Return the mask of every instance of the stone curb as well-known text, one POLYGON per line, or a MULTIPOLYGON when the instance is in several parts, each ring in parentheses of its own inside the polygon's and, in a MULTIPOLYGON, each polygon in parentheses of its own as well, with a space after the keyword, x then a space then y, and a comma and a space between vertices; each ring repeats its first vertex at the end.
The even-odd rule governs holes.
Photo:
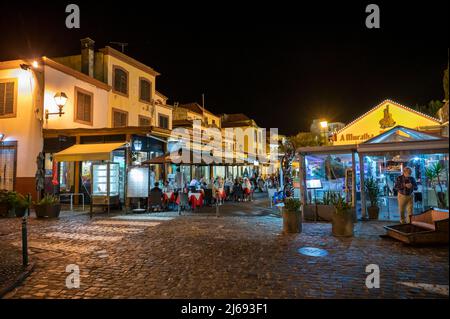
POLYGON ((31 263, 18 275, 17 275, 15 279, 10 283, 0 289, 0 299, 3 299, 7 293, 11 292, 13 290, 21 284, 33 271, 35 267, 35 263, 31 263))

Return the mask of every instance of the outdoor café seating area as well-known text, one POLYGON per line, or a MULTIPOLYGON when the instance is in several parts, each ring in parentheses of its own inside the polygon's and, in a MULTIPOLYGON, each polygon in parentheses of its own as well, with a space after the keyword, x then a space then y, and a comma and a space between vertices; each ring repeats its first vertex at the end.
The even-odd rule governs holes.
POLYGON ((148 197, 139 198, 132 201, 132 209, 138 207, 140 210, 149 212, 162 211, 183 211, 188 210, 195 211, 204 207, 208 207, 216 205, 221 205, 227 202, 245 202, 252 201, 254 192, 266 192, 271 183, 271 178, 266 178, 254 177, 250 178, 246 177, 238 177, 233 180, 230 178, 224 179, 220 177, 210 179, 202 178, 198 180, 195 178, 185 183, 178 183, 175 181, 166 181, 162 186, 159 182, 155 182, 149 192, 148 197))

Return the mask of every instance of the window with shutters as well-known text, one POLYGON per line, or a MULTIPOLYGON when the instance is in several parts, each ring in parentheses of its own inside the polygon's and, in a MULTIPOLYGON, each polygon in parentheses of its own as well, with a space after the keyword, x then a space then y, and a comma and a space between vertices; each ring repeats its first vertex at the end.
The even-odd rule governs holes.
POLYGON ((116 93, 123 95, 128 96, 128 72, 124 69, 118 66, 113 66, 113 91, 116 93))
POLYGON ((17 89, 17 79, 0 79, 0 118, 4 118, 15 117, 16 115, 17 89))
POLYGON ((170 117, 166 116, 159 114, 159 126, 160 128, 169 129, 169 118, 170 117))
POLYGON ((140 94, 139 99, 140 101, 146 103, 150 103, 151 101, 151 92, 152 86, 150 81, 144 78, 140 77, 139 82, 139 90, 140 94))
POLYGON ((92 93, 77 87, 75 87, 75 106, 74 117, 75 115, 74 121, 77 122, 88 125, 93 125, 93 95, 92 93))
POLYGON ((119 110, 117 109, 113 109, 113 127, 126 127, 128 124, 128 112, 119 110))
POLYGON ((139 115, 139 126, 151 126, 151 118, 145 116, 139 115))

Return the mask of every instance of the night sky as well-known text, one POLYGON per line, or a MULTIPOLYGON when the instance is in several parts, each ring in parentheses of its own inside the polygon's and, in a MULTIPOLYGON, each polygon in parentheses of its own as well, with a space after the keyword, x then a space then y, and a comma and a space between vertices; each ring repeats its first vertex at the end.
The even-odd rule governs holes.
POLYGON ((348 122, 385 99, 390 98, 406 105, 424 104, 433 99, 443 100, 442 76, 448 60, 448 1, 415 4, 411 2, 396 2, 396 6, 378 1, 381 11, 381 30, 365 29, 365 7, 369 2, 342 5, 321 3, 313 7, 287 5, 280 2, 264 4, 260 2, 245 6, 240 2, 223 2, 213 1, 194 7, 189 3, 167 2, 166 7, 159 7, 153 2, 147 2, 147 6, 129 1, 113 8, 113 2, 98 3, 96 8, 92 4, 77 2, 81 10, 81 29, 65 29, 65 7, 70 1, 54 3, 0 4, 0 12, 9 12, 0 19, 0 60, 4 60, 45 55, 49 57, 78 54, 80 45, 79 39, 88 36, 96 41, 96 50, 114 41, 129 43, 125 53, 150 66, 162 74, 157 80, 157 90, 169 97, 171 102, 201 102, 201 94, 205 93, 206 107, 216 113, 245 113, 263 127, 278 127, 281 133, 291 134, 308 129, 313 118, 323 117, 331 121, 348 122))

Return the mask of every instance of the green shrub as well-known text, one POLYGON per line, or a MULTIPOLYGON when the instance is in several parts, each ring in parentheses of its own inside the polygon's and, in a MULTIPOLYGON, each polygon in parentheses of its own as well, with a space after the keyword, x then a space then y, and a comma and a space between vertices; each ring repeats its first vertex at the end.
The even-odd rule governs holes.
POLYGON ((330 191, 326 191, 324 194, 322 201, 319 201, 318 204, 327 205, 333 205, 334 201, 340 196, 338 192, 330 191))
POLYGON ((292 198, 286 198, 284 202, 284 207, 287 211, 292 212, 299 212, 300 210, 301 204, 300 200, 292 198))
POLYGON ((23 196, 22 195, 14 191, 2 190, 0 190, 0 204, 6 204, 11 207, 16 207, 17 204, 19 200, 19 196, 23 196))
POLYGON ((45 194, 43 198, 39 201, 38 202, 34 202, 35 205, 55 205, 59 203, 59 200, 57 196, 50 194, 45 194))
POLYGON ((14 206, 18 208, 29 208, 32 201, 25 196, 19 193, 18 195, 17 193, 17 198, 14 206))
POLYGON ((381 192, 375 179, 371 177, 366 181, 365 185, 366 193, 370 202, 372 207, 378 207, 378 203, 381 195, 381 192))
POLYGON ((333 206, 335 207, 336 211, 336 213, 349 213, 351 208, 351 204, 347 203, 347 202, 344 197, 343 197, 339 195, 333 199, 333 206))

